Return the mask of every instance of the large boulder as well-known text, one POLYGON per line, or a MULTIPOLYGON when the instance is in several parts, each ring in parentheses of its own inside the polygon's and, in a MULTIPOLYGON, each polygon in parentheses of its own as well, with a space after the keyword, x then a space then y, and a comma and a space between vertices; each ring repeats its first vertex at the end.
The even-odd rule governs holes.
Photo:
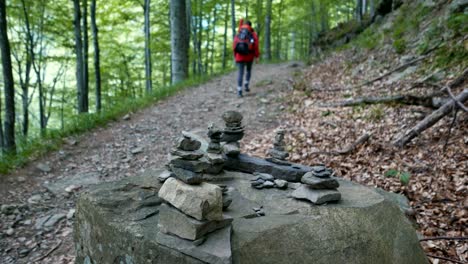
POLYGON ((175 244, 171 247, 160 245, 162 239, 166 245, 172 237, 158 237, 159 210, 162 200, 157 196, 162 184, 156 179, 162 171, 153 171, 141 176, 130 178, 117 182, 104 183, 93 187, 81 196, 77 204, 75 230, 76 263, 204 263, 212 255, 226 263, 232 251, 232 263, 252 264, 317 263, 382 263, 409 264, 428 263, 411 223, 391 196, 383 195, 375 189, 366 187, 344 180, 339 180, 339 190, 342 196, 339 202, 316 206, 307 201, 297 200, 290 197, 293 189, 280 190, 276 189, 254 189, 249 184, 254 175, 235 172, 227 172, 209 178, 216 183, 226 185, 233 200, 225 213, 234 219, 232 223, 231 252, 227 247, 230 241, 219 242, 214 232, 202 245, 189 244, 175 244))

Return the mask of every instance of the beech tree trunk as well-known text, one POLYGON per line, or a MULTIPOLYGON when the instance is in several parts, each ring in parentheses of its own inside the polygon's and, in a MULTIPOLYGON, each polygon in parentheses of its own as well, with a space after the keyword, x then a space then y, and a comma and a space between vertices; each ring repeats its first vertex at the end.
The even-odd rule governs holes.
POLYGON ((226 6, 224 24, 224 28, 223 43, 223 47, 222 64, 222 68, 223 70, 226 69, 228 53, 227 48, 227 43, 228 25, 229 6, 229 3, 227 3, 226 6))
POLYGON ((235 0, 231 0, 231 14, 232 30, 232 39, 234 39, 236 35, 237 30, 235 29, 237 28, 235 16, 235 0))
POLYGON ((101 87, 101 83, 100 60, 100 51, 98 33, 98 29, 96 21, 96 0, 92 0, 91 5, 91 24, 93 37, 94 53, 94 65, 95 75, 96 97, 96 111, 101 111, 102 107, 101 87))
POLYGON ((89 92, 89 43, 88 24, 87 20, 88 14, 88 0, 83 0, 83 18, 82 16, 83 24, 83 86, 84 92, 83 97, 84 95, 85 112, 89 112, 89 98, 88 100, 89 92))
POLYGON ((3 138, 4 140, 4 144, 3 146, 5 151, 12 153, 16 153, 15 134, 15 113, 14 82, 12 70, 11 56, 10 45, 7 32, 6 7, 5 0, 0 0, 0 48, 2 63, 2 69, 4 85, 5 109, 4 132, 3 138))
MULTIPOLYGON (((26 40, 25 44, 26 56, 24 79, 20 76, 20 84, 22 91, 22 111, 23 115, 22 126, 22 132, 23 136, 27 137, 29 130, 29 106, 30 102, 29 97, 30 76, 32 68, 34 56, 34 40, 32 34, 31 27, 27 10, 25 0, 21 1, 25 24, 26 34, 26 40)), ((17 59, 17 63, 21 71, 21 64, 20 59, 17 59)))
POLYGON ((83 66, 83 47, 81 29, 80 23, 81 19, 80 0, 73 0, 74 8, 74 28, 75 42, 76 64, 76 70, 77 92, 77 108, 79 113, 83 113, 87 112, 86 106, 87 106, 86 100, 85 91, 83 80, 84 73, 83 66))
POLYGON ((264 56, 267 61, 269 61, 272 59, 271 48, 271 27, 272 7, 272 0, 267 0, 266 11, 265 22, 264 51, 264 56))
POLYGON ((151 55, 150 42, 151 44, 150 37, 150 9, 151 1, 149 0, 145 0, 144 5, 144 22, 145 44, 145 72, 146 88, 146 92, 151 94, 152 90, 152 64, 151 55))
POLYGON ((188 77, 188 43, 184 40, 186 40, 187 29, 186 14, 186 4, 185 0, 170 0, 170 6, 171 14, 170 12, 171 30, 171 54, 172 70, 171 79, 173 84, 179 83, 184 80, 188 77))

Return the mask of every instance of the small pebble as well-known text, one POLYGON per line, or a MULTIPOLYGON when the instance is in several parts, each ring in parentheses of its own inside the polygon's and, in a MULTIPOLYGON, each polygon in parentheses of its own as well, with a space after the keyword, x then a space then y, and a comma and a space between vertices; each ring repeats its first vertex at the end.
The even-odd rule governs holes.
POLYGON ((14 233, 14 229, 13 228, 9 228, 5 233, 9 236, 12 236, 14 233))

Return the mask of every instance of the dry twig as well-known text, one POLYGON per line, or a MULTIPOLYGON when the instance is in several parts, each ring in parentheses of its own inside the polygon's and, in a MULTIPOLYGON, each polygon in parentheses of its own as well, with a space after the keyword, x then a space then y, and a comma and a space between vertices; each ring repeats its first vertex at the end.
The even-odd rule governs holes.
POLYGON ((35 262, 37 262, 42 260, 46 258, 52 253, 60 247, 63 241, 61 239, 58 244, 51 249, 45 254, 40 257, 39 257, 32 261, 35 262))

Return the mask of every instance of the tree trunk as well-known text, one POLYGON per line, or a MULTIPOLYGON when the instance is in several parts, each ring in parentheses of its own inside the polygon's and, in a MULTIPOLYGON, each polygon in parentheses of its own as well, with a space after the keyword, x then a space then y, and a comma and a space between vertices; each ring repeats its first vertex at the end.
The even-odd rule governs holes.
POLYGON ((186 5, 185 0, 170 0, 170 6, 171 14, 170 12, 171 30, 171 54, 172 70, 171 79, 173 84, 179 83, 184 80, 188 77, 188 43, 185 42, 187 31, 186 33, 187 28, 186 15, 186 5))
POLYGON ((86 105, 88 104, 86 103, 85 90, 83 80, 84 73, 83 68, 83 47, 80 21, 81 21, 80 0, 73 0, 74 6, 74 26, 75 42, 76 64, 77 93, 77 102, 78 100, 77 107, 79 113, 83 113, 87 112, 86 105))
POLYGON ((271 50, 271 27, 272 7, 272 0, 267 0, 266 12, 265 21, 265 27, 264 46, 264 58, 268 61, 270 61, 272 57, 271 50))
POLYGON ((375 13, 375 0, 369 0, 370 17, 372 19, 374 17, 375 13))
MULTIPOLYGON (((26 44, 25 42, 26 57, 25 74, 24 79, 20 76, 20 84, 22 91, 22 110, 23 114, 22 127, 22 132, 23 136, 27 137, 29 129, 29 95, 30 75, 32 68, 33 61, 34 55, 34 44, 32 34, 31 27, 27 10, 25 0, 21 0, 23 14, 25 19, 26 35, 26 44)), ((18 59, 18 65, 20 65, 20 61, 18 59)))
POLYGON ((16 152, 15 135, 15 119, 14 82, 12 70, 11 54, 9 41, 7 31, 6 8, 5 0, 0 0, 0 48, 2 63, 2 69, 4 85, 5 106, 4 135, 4 148, 7 152, 14 153, 16 152))
POLYGON ((88 24, 87 20, 88 14, 88 0, 83 0, 83 18, 82 16, 83 24, 83 76, 84 98, 85 108, 85 112, 89 112, 89 62, 89 43, 88 24))
POLYGON ((235 0, 231 0, 231 14, 232 30, 232 39, 234 39, 236 35, 237 30, 235 29, 237 28, 235 14, 235 0))
POLYGON ((327 1, 322 0, 321 2, 320 0, 320 6, 321 24, 321 31, 327 31, 329 28, 329 20, 328 22, 329 17, 328 10, 327 1))
POLYGON ((96 21, 96 0, 92 0, 91 5, 91 24, 93 37, 94 53, 94 61, 95 75, 96 97, 96 110, 97 112, 101 111, 102 107, 101 90, 101 83, 100 60, 100 51, 98 33, 98 29, 96 21))
POLYGON ((226 6, 224 22, 224 29, 223 42, 223 46, 222 65, 222 69, 224 70, 226 69, 228 53, 227 48, 227 43, 228 25, 229 7, 229 3, 227 2, 226 6))
POLYGON ((282 14, 284 1, 282 0, 280 0, 279 7, 278 19, 277 23, 278 27, 276 31, 276 49, 275 56, 276 54, 276 59, 281 60, 282 42, 282 31, 281 33, 282 27, 282 14))
POLYGON ((362 4, 362 0, 356 0, 356 20, 357 20, 359 24, 360 23, 362 22, 362 11, 363 7, 362 4))
POLYGON ((217 15, 217 8, 216 6, 214 7, 213 22, 212 36, 211 45, 211 50, 210 55, 211 53, 210 64, 210 74, 213 74, 214 70, 214 61, 215 45, 216 31, 217 15))
MULTIPOLYGON (((445 104, 437 110, 425 118, 413 128, 407 131, 401 136, 396 139, 393 144, 398 147, 402 147, 408 143, 414 138, 424 131, 432 126, 458 106, 454 100, 451 100, 445 104)), ((463 104, 464 102, 468 100, 468 89, 464 89, 455 99, 459 102, 463 104)))
POLYGON ((152 90, 152 69, 151 54, 150 43, 151 45, 150 36, 150 11, 151 1, 149 0, 145 0, 144 5, 144 22, 145 44, 145 72, 146 88, 146 92, 151 94, 152 90))
POLYGON ((202 46, 203 29, 202 25, 203 19, 203 0, 199 0, 197 9, 198 7, 198 28, 197 33, 198 31, 198 35, 197 40, 198 38, 197 46, 197 50, 198 62, 197 60, 198 68, 198 72, 201 76, 203 74, 204 70, 203 71, 202 53, 201 44, 202 46))

